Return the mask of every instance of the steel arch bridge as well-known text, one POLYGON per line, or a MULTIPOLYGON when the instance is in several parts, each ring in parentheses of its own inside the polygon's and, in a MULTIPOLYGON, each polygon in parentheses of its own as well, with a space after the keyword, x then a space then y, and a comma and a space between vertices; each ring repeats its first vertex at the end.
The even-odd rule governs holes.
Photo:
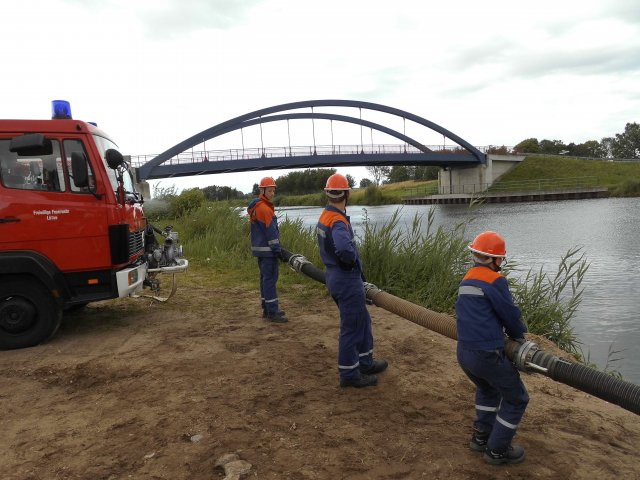
POLYGON ((195 175, 263 170, 336 166, 416 165, 450 167, 471 167, 486 163, 486 155, 463 139, 439 125, 412 113, 384 105, 369 102, 346 100, 309 100, 278 105, 248 113, 213 126, 179 143, 137 167, 137 179, 144 180, 195 175), (196 159, 180 158, 180 154, 202 143, 233 131, 264 123, 293 120, 297 119, 328 120, 354 124, 384 133, 403 142, 405 146, 397 145, 392 149, 377 148, 366 149, 361 145, 359 150, 334 148, 327 151, 318 152, 315 147, 307 152, 294 152, 285 148, 275 153, 258 148, 253 155, 238 155, 211 161, 207 157, 196 159), (417 123, 443 135, 459 146, 454 149, 434 151, 416 139, 383 125, 355 117, 330 113, 313 113, 313 107, 346 107, 370 110, 386 113, 417 123), (291 112, 289 111, 310 108, 311 112, 291 112))

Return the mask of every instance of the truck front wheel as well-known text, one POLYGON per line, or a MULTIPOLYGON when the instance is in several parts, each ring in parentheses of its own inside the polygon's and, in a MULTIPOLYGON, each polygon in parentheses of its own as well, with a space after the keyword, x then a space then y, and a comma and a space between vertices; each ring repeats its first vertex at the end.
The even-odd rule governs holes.
POLYGON ((0 278, 0 349, 5 350, 34 346, 47 340, 56 332, 60 325, 62 315, 62 311, 52 296, 38 280, 27 277, 0 278))

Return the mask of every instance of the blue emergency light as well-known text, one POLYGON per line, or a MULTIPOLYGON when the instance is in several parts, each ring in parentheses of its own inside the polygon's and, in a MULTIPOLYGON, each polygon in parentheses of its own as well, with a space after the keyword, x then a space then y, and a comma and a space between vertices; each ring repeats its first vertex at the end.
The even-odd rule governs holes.
POLYGON ((52 100, 52 119, 72 119, 71 111, 69 102, 64 100, 52 100))

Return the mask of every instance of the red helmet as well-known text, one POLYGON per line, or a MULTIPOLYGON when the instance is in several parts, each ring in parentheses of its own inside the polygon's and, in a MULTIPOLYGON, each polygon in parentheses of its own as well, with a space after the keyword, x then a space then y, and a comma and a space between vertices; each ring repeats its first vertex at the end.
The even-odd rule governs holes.
POLYGON ((506 243, 503 237, 499 234, 493 231, 485 231, 476 236, 473 242, 467 247, 473 252, 490 257, 501 258, 506 256, 506 243))
POLYGON ((275 180, 271 177, 265 177, 263 178, 262 178, 259 184, 259 188, 273 187, 277 187, 276 186, 275 180))

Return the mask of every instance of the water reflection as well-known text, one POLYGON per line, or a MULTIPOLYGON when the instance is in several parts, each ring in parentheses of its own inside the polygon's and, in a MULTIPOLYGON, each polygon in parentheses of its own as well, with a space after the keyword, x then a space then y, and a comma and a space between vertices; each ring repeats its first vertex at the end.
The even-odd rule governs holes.
MULTIPOLYGON (((574 331, 583 344, 584 353, 590 355, 590 360, 601 367, 605 366, 610 348, 623 351, 618 356, 624 359, 612 365, 628 380, 640 385, 640 217, 640 198, 604 199, 506 204, 488 204, 473 210, 464 205, 434 205, 434 227, 452 228, 457 224, 471 222, 467 227, 467 235, 469 239, 484 230, 498 230, 507 240, 508 258, 518 264, 523 270, 544 268, 547 273, 554 274, 563 255, 570 249, 581 247, 590 267, 585 277, 583 299, 573 322, 574 331)), ((401 209, 401 228, 410 227, 415 214, 425 215, 424 228, 430 206, 398 206, 366 206, 366 214, 373 223, 387 222, 396 210, 401 209)), ((317 207, 279 208, 279 217, 301 218, 305 226, 314 226, 323 208, 317 207)), ((347 209, 356 233, 361 235, 365 212, 361 206, 351 206, 347 209)))

